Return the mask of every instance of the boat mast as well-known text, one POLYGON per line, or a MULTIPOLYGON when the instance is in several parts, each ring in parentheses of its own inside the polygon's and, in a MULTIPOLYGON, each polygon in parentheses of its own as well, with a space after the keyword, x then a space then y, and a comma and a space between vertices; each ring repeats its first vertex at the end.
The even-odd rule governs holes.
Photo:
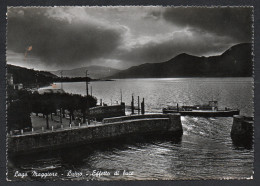
POLYGON ((122 104, 122 89, 120 89, 120 100, 122 104))
POLYGON ((88 76, 88 72, 87 74, 88 70, 86 70, 86 95, 88 96, 89 95, 88 86, 88 77, 87 79, 88 76))

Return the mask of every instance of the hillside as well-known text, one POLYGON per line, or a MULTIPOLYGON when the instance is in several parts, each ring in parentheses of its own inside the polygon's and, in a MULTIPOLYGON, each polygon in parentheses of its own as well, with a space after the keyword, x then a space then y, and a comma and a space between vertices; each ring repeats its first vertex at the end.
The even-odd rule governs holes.
MULTIPOLYGON (((63 78, 61 78, 47 71, 38 71, 33 69, 29 69, 22 67, 12 65, 8 64, 7 67, 7 73, 12 74, 13 76, 13 82, 14 84, 21 83, 25 85, 26 86, 35 86, 36 84, 41 86, 42 85, 46 85, 53 82, 84 82, 86 81, 86 77, 85 76, 81 77, 67 77, 63 76, 63 78)), ((92 81, 92 79, 88 77, 87 79, 88 81, 92 81)))
POLYGON ((217 56, 205 57, 198 57, 183 53, 165 62, 159 63, 148 63, 136 66, 130 68, 119 72, 107 78, 155 78, 178 77, 247 77, 252 76, 253 63, 252 59, 251 50, 251 44, 247 43, 239 44, 232 47, 226 51, 221 55, 217 56))
MULTIPOLYGON (((62 75, 68 77, 81 77, 85 76, 86 69, 87 71, 88 69, 88 76, 92 78, 93 79, 100 79, 109 76, 113 75, 118 72, 121 71, 113 68, 101 66, 88 66, 90 67, 74 68, 76 69, 67 70, 63 70, 62 75)), ((53 71, 50 73, 56 74, 54 75, 60 76, 61 69, 57 71, 53 71)))
POLYGON ((57 76, 52 74, 52 73, 45 71, 37 71, 32 69, 28 69, 23 67, 16 66, 8 64, 7 65, 7 73, 9 73, 13 75, 13 80, 15 84, 18 83, 22 83, 26 85, 31 84, 37 83, 42 84, 49 83, 53 81, 53 79, 57 78, 57 76))

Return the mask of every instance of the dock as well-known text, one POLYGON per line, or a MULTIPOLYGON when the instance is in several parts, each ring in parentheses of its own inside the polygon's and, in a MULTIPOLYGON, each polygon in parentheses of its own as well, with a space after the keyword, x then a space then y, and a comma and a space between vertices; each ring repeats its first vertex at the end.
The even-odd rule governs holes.
POLYGON ((125 137, 129 135, 163 135, 169 135, 174 138, 182 136, 183 132, 180 116, 177 112, 176 114, 157 114, 135 115, 118 117, 110 118, 106 118, 101 122, 99 122, 95 125, 84 125, 76 127, 67 128, 56 130, 49 131, 38 133, 26 133, 18 135, 7 135, 8 150, 9 154, 28 154, 26 153, 45 151, 76 146, 84 144, 92 143, 114 139, 114 138, 125 137))

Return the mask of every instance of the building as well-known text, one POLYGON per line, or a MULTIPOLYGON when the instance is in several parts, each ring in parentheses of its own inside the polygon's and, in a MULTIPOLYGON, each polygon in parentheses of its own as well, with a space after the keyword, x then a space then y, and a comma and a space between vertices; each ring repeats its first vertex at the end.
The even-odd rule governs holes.
POLYGON ((51 93, 64 93, 66 92, 62 89, 54 88, 41 88, 39 89, 38 90, 39 95, 40 94, 51 93))

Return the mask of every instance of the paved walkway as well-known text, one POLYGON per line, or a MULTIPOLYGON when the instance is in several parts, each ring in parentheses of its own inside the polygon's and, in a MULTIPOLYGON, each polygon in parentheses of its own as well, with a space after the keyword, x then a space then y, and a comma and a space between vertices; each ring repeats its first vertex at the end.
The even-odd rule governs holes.
POLYGON ((47 132, 58 131, 72 129, 87 127, 92 126, 101 125, 102 123, 103 122, 99 122, 91 121, 90 124, 84 123, 80 123, 80 125, 79 126, 79 122, 73 121, 72 122, 70 126, 70 122, 69 118, 62 118, 62 123, 60 123, 60 119, 59 116, 54 116, 53 114, 53 119, 52 121, 49 115, 49 129, 47 129, 46 119, 45 117, 44 119, 42 114, 39 114, 37 117, 35 113, 31 113, 31 118, 33 131, 23 131, 23 133, 24 135, 29 134, 47 132))

